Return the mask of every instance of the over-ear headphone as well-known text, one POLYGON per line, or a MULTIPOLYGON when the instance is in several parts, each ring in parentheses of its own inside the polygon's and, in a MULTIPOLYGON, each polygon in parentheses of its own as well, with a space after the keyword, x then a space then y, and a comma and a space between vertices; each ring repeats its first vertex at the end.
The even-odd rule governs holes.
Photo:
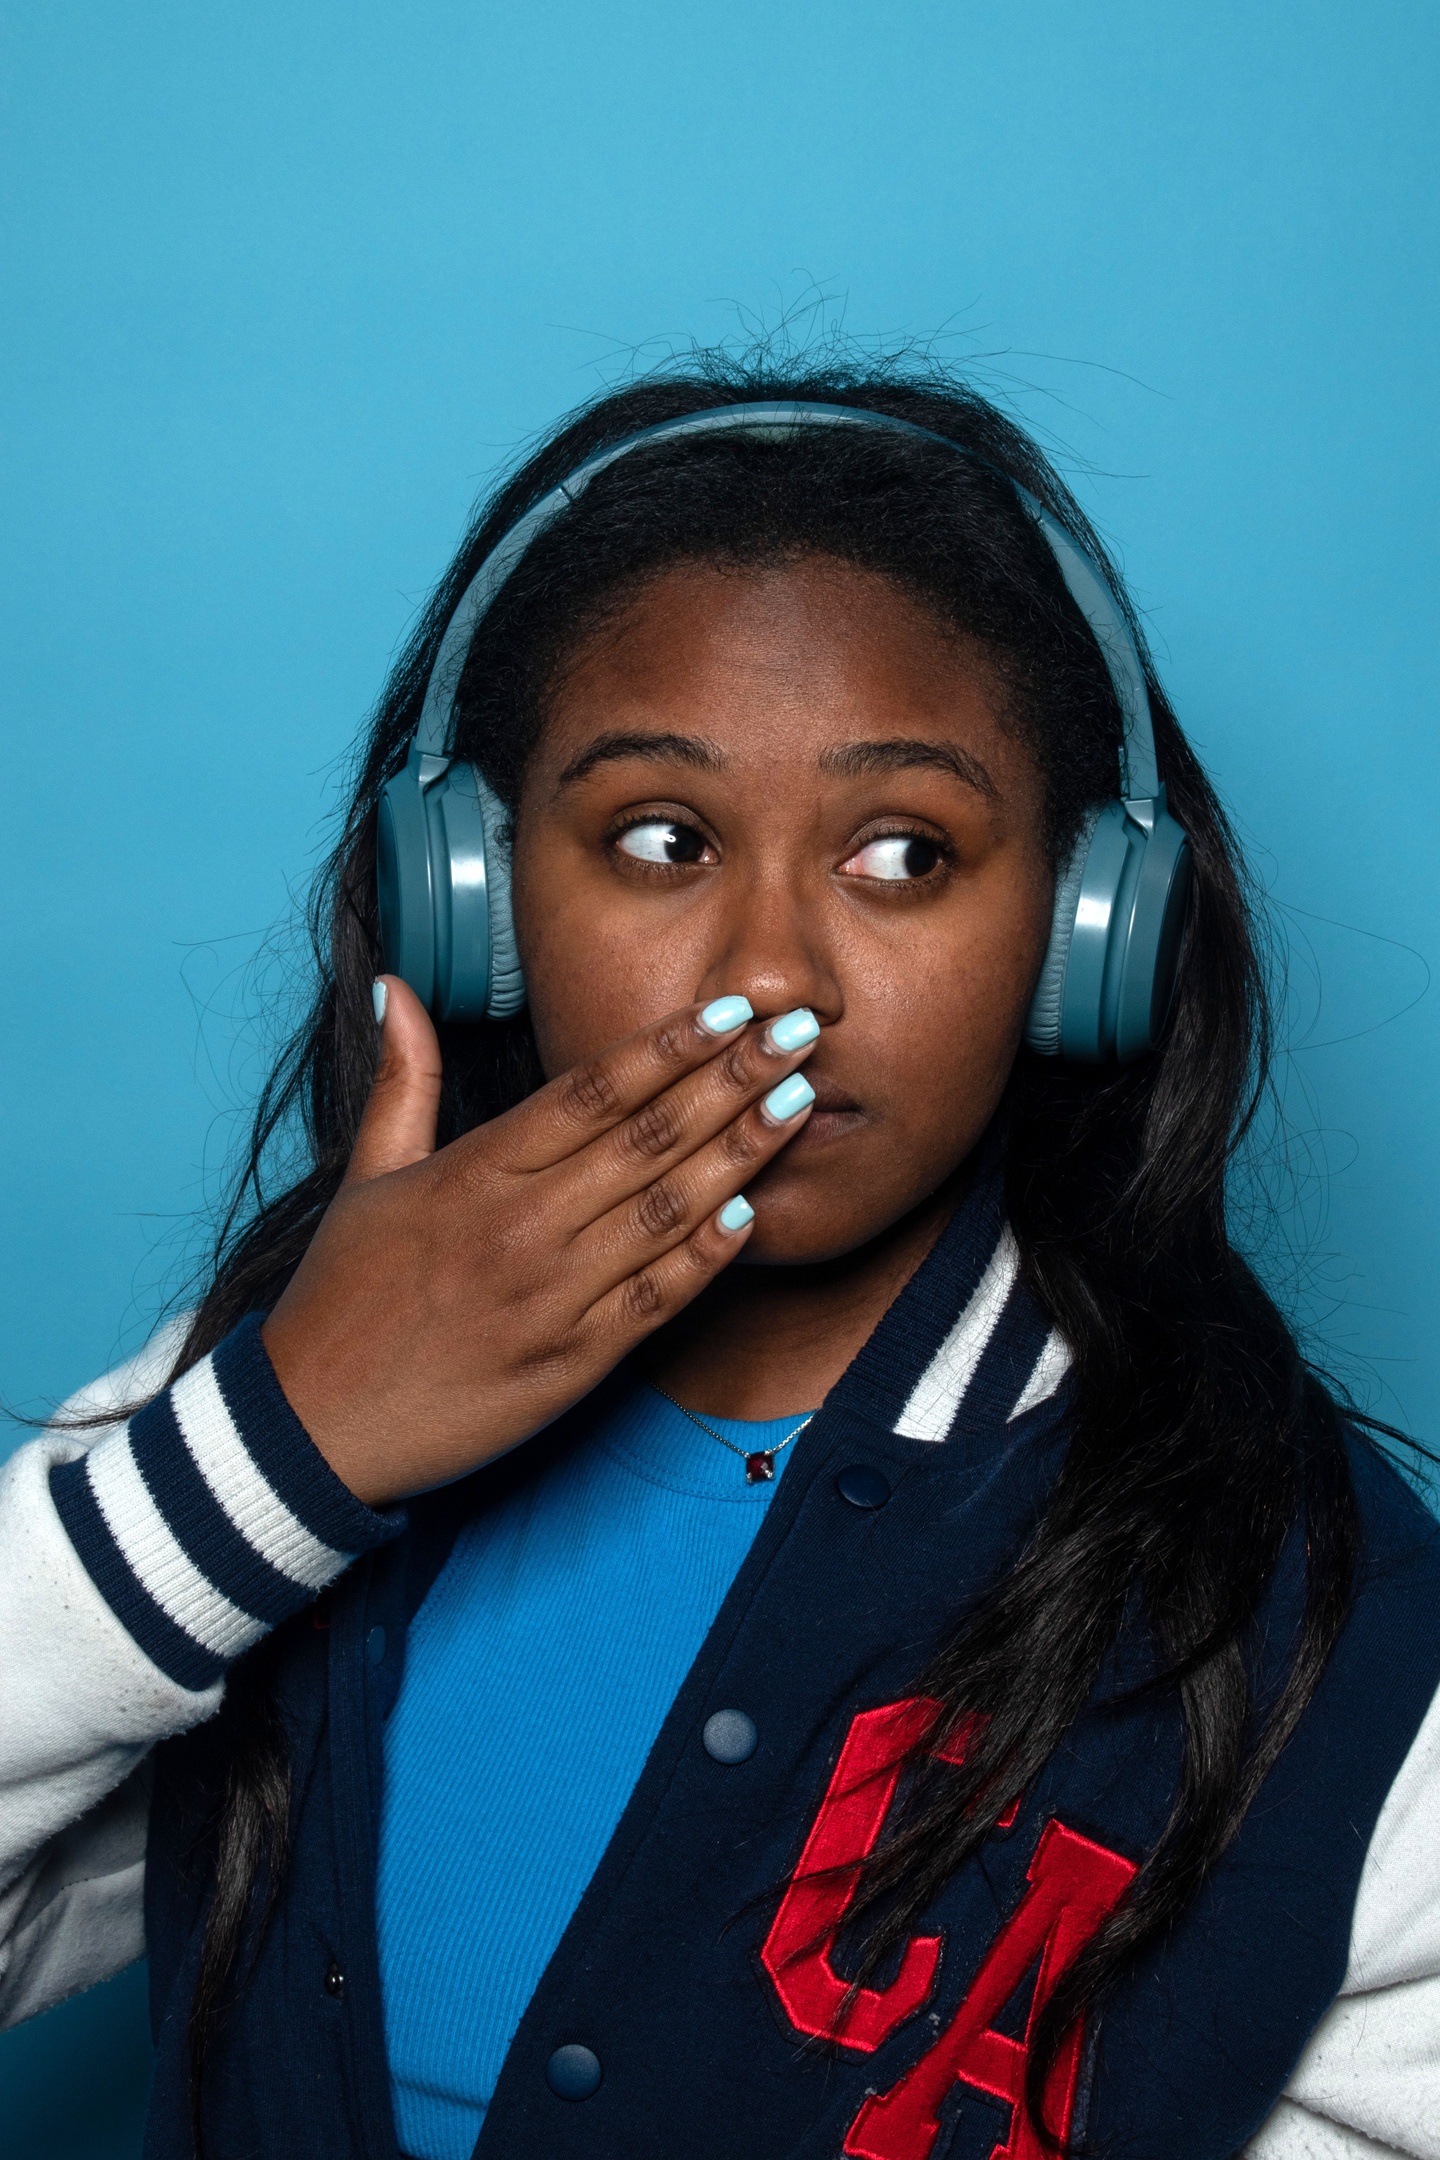
MULTIPOLYGON (((513 930, 505 810, 476 768, 448 752, 455 693, 475 631, 498 590, 534 540, 573 504, 596 475, 638 447, 712 433, 788 434, 812 426, 860 426, 904 431, 973 458, 962 445, 904 420, 858 408, 804 403, 734 404, 653 426, 596 453, 527 511, 492 550, 463 593, 441 641, 406 764, 383 789, 378 828, 379 906, 385 968, 403 978, 438 1018, 457 1022, 512 1015, 524 1004, 525 992, 513 930)), ((1027 1023, 1026 1042, 1037 1052, 1088 1062, 1135 1059, 1154 1047, 1168 1018, 1190 879, 1190 852, 1185 833, 1168 812, 1159 778, 1147 681, 1126 618, 1103 572, 1068 531, 1029 493, 1012 481, 1100 646, 1123 716, 1121 795, 1090 813, 1057 884, 1050 940, 1027 1023)))

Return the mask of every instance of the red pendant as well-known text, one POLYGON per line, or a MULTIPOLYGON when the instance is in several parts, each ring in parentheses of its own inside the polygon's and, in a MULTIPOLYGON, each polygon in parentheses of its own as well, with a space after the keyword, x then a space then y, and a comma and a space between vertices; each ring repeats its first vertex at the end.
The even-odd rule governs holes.
POLYGON ((745 1466, 747 1482, 753 1484, 774 1480, 774 1451, 758 1451, 745 1456, 745 1466))

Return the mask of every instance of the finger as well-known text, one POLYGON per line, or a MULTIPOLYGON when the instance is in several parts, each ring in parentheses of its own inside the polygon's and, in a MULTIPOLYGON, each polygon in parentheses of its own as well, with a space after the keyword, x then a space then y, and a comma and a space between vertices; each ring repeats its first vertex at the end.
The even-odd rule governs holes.
POLYGON ((545 1173, 548 1179, 567 1188, 559 1202, 574 1235, 627 1199, 642 1194, 658 1177, 694 1155, 754 1105, 782 1086, 814 1049, 819 1030, 812 1015, 805 1013, 807 1029, 782 1030, 782 1039, 796 1043, 789 1051, 774 1048, 775 1025, 747 1029, 701 1068, 642 1106, 579 1154, 545 1173))
POLYGON ((608 1290, 691 1236, 734 1198, 748 1211, 742 1189, 797 1136, 812 1112, 814 1095, 802 1078, 783 1084, 793 1091, 781 1114, 771 1115, 760 1105, 752 1106, 688 1159, 608 1213, 575 1242, 575 1255, 608 1290))
POLYGON ((755 1217, 742 1200, 712 1214, 687 1238, 653 1261, 622 1280, 592 1307, 584 1327, 605 1345, 611 1364, 681 1311, 731 1263, 749 1240, 755 1217), (747 1210, 742 1220, 739 1208, 747 1210))
POLYGON ((433 1022, 415 994, 398 976, 377 977, 376 1007, 380 1015, 380 1059, 347 1171, 347 1181, 366 1181, 422 1160, 434 1153, 441 1082, 441 1055, 433 1022))
POLYGON ((747 998, 724 997, 679 1009, 557 1078, 491 1127, 491 1139, 506 1146, 508 1166, 520 1171, 537 1170, 565 1159, 590 1144, 685 1075, 703 1065, 739 1035, 754 1014, 747 998))

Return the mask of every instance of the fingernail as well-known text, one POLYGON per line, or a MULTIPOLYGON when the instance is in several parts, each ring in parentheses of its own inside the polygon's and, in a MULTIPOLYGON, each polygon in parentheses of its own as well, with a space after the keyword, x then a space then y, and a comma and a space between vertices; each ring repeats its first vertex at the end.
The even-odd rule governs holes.
POLYGON ((793 1010, 772 1021, 766 1031, 765 1040, 768 1048, 779 1054, 791 1053, 816 1040, 820 1031, 819 1024, 811 1009, 801 1007, 793 1010))
POLYGON ((721 1229, 730 1234, 738 1233, 754 1219, 754 1209, 743 1195, 737 1195, 725 1204, 719 1212, 717 1220, 721 1229))
POLYGON ((709 1033, 716 1036, 735 1031, 753 1017, 753 1009, 749 1000, 741 994, 718 998, 705 1007, 699 1015, 699 1024, 709 1033))
POLYGON ((815 1091, 802 1074, 796 1073, 782 1082, 764 1098, 761 1104, 762 1114, 772 1123, 778 1125, 791 1120, 815 1101, 815 1091))
POLYGON ((376 979, 372 986, 372 1002, 376 1026, 383 1025, 388 999, 388 986, 384 981, 376 979))

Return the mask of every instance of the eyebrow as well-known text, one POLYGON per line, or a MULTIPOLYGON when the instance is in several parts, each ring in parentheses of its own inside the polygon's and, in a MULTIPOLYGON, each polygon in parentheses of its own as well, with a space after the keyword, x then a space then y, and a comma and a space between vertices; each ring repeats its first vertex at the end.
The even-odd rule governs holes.
POLYGON ((822 751, 819 761, 822 771, 846 778, 918 767, 940 770, 994 801, 999 801, 1000 790, 982 762, 958 746, 921 739, 896 738, 853 742, 822 751))
POLYGON ((612 732, 600 735, 563 770, 556 784, 556 793, 579 781, 603 763, 628 759, 640 759, 684 765, 711 773, 723 769, 727 761, 719 745, 705 738, 670 732, 612 732))

